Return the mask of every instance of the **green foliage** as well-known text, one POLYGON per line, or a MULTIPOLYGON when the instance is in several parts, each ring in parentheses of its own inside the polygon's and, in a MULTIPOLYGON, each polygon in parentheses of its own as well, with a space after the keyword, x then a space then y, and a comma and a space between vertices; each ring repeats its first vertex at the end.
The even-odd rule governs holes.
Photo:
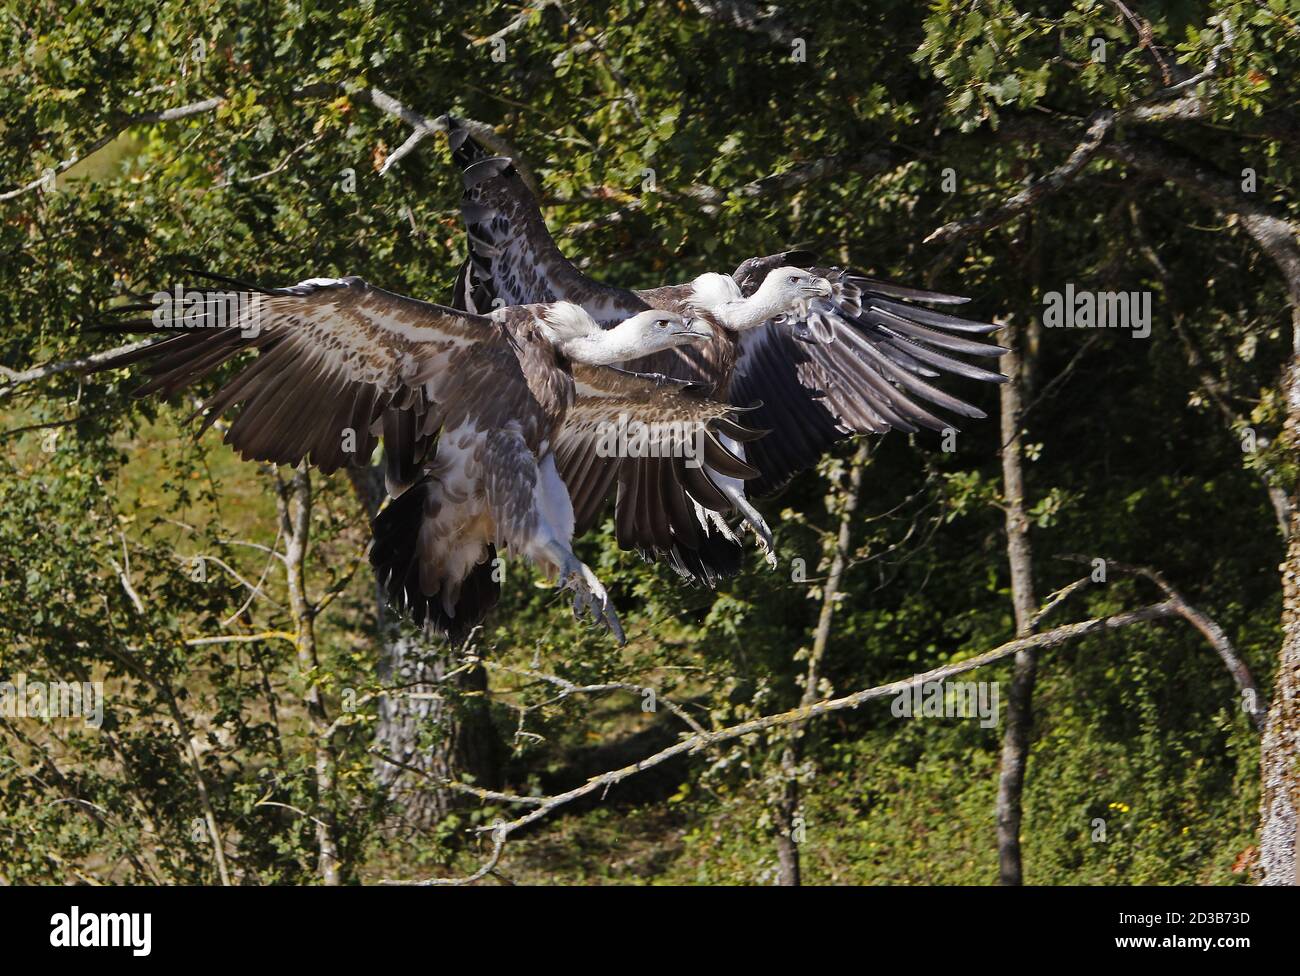
MULTIPOLYGON (((786 246, 807 245, 876 274, 974 296, 971 317, 1007 316, 1028 340, 1027 476, 1039 599, 1080 573, 1054 554, 1079 551, 1156 566, 1221 623, 1262 682, 1269 678, 1277 642, 1279 544, 1264 483, 1295 486, 1294 452, 1282 440, 1277 375, 1289 349, 1285 296, 1271 264, 1213 211, 1158 179, 1101 160, 1026 216, 940 251, 920 243, 940 223, 975 213, 1059 163, 1065 152, 1024 127, 1050 122, 1072 142, 1094 111, 1127 106, 1168 84, 1164 70, 1204 65, 1229 19, 1235 35, 1202 120, 1159 129, 1162 144, 1216 173, 1258 172, 1260 197, 1294 214, 1296 116, 1286 94, 1300 62, 1300 31, 1287 2, 1175 2, 1144 12, 1155 51, 1109 2, 933 2, 821 2, 785 12, 810 55, 667 2, 534 4, 495 61, 488 39, 521 11, 488 4, 285 3, 275 16, 247 0, 38 2, 7 9, 0 31, 0 194, 107 143, 47 186, 0 202, 0 366, 17 371, 110 346, 79 327, 109 305, 174 282, 193 266, 274 284, 345 272, 429 300, 445 300, 462 255, 458 175, 435 135, 382 178, 377 171, 410 128, 354 96, 373 85, 431 118, 447 110, 497 126, 541 179, 549 219, 566 251, 626 286, 681 280, 786 246), (1154 292, 1152 337, 1037 329, 1042 294, 1064 286, 1154 292), (774 193, 744 188, 830 157, 831 175, 774 193), (166 123, 120 121, 218 96, 220 108, 166 123), (642 206, 597 229, 563 231, 635 200, 642 206), (1201 380, 1221 377, 1231 423, 1201 380), (347 88, 318 99, 293 94, 326 81, 347 88), (699 205, 698 185, 721 192, 717 211, 699 205), (1243 427, 1258 433, 1259 451, 1242 453, 1243 427)), ((367 526, 345 477, 315 480, 308 594, 337 593, 316 621, 318 663, 297 658, 282 571, 272 566, 261 598, 214 563, 205 581, 190 578, 193 556, 207 553, 255 583, 276 540, 275 475, 237 462, 214 431, 193 444, 180 424, 189 408, 130 401, 133 378, 62 373, 0 393, 0 430, 0 463, 0 681, 19 674, 105 682, 104 728, 0 719, 0 881, 216 881, 200 777, 240 882, 309 882, 320 877, 313 816, 337 820, 344 881, 474 869, 481 852, 466 833, 511 811, 469 803, 424 836, 396 835, 367 750, 377 711, 372 700, 380 651, 371 582, 358 562, 367 526), (333 795, 320 795, 306 692, 316 686, 336 719, 333 795), (205 635, 281 633, 260 641, 188 644, 205 635), (120 582, 125 560, 143 613, 120 582)), ((1241 880, 1252 840, 1257 748, 1223 667, 1190 627, 1168 624, 1089 641, 1043 656, 1024 820, 1027 879, 1039 883, 1231 883, 1241 880)), ((723 724, 792 707, 800 698, 826 571, 826 537, 837 529, 848 446, 764 507, 778 527, 782 566, 769 573, 759 560, 716 592, 682 586, 671 572, 619 552, 607 524, 580 551, 611 589, 633 639, 624 651, 569 618, 562 597, 511 561, 502 603, 477 641, 488 659, 585 683, 632 682, 723 724)), ((959 659, 1008 639, 1013 629, 1004 549, 996 391, 971 383, 954 387, 995 419, 965 424, 953 454, 932 435, 887 435, 873 451, 853 527, 853 548, 826 655, 823 692, 846 693, 959 659)), ((805 876, 817 883, 988 883, 996 874, 992 811, 999 735, 972 722, 895 719, 881 703, 814 722, 804 747, 805 876)), ((522 879, 746 883, 773 879, 780 734, 710 750, 513 841, 503 870, 522 879)), ((491 713, 511 752, 508 788, 530 794, 593 772, 634 735, 664 727, 633 695, 556 697, 554 687, 494 673, 491 713)), ((1057 613, 1108 613, 1152 598, 1144 586, 1112 580, 1057 613)), ((1008 683, 1006 666, 974 675, 1008 683)))

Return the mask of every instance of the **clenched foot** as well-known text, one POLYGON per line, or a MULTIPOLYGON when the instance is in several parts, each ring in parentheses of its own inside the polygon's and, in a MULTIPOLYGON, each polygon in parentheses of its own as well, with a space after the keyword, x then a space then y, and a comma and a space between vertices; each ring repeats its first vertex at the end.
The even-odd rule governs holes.
POLYGON ((746 524, 754 534, 759 548, 768 564, 770 569, 777 569, 778 561, 773 533, 762 516, 749 502, 742 492, 735 485, 728 485, 723 490, 724 495, 732 502, 746 524))
POLYGON ((626 644, 626 638, 616 613, 605 589, 589 567, 572 555, 568 555, 561 567, 560 574, 561 585, 572 590, 574 594, 573 610, 576 618, 582 619, 588 611, 594 621, 604 624, 616 638, 620 646, 626 644))
POLYGON ((763 555, 770 569, 777 569, 778 561, 773 535, 766 523, 761 521, 757 526, 752 522, 747 523, 753 531, 757 541, 758 547, 763 555))

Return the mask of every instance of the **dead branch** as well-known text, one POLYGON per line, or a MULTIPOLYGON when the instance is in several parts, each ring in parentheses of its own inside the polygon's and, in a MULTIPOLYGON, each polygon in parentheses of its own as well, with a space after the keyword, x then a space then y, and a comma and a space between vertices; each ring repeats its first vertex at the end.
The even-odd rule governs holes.
POLYGON ((1167 619, 1179 615, 1172 601, 1168 600, 1134 610, 1065 625, 1011 641, 962 661, 938 667, 905 679, 863 690, 839 698, 824 700, 717 730, 694 733, 684 737, 677 743, 633 764, 593 777, 579 787, 547 798, 528 813, 510 821, 477 828, 478 832, 492 832, 495 847, 488 861, 470 876, 453 879, 430 879, 422 881, 387 881, 383 883, 412 884, 465 885, 482 878, 496 866, 509 835, 546 817, 568 803, 601 790, 606 790, 628 778, 681 755, 695 753, 712 746, 777 727, 800 724, 820 715, 858 707, 868 701, 902 693, 929 682, 940 682, 959 674, 1002 660, 1023 650, 1054 648, 1072 640, 1137 624, 1167 619))
MULTIPOLYGON (((379 88, 352 87, 344 83, 324 82, 305 86, 290 93, 290 99, 295 101, 343 97, 371 106, 406 123, 413 130, 410 138, 386 162, 382 174, 428 135, 447 128, 447 116, 431 119, 408 107, 379 88)), ((71 156, 54 167, 55 175, 60 174, 106 146, 125 130, 134 126, 165 123, 214 112, 226 102, 226 96, 217 96, 174 108, 121 117, 83 152, 71 156)), ((474 138, 495 152, 512 158, 521 176, 536 194, 537 188, 535 178, 511 145, 486 124, 468 119, 458 119, 474 138)), ((45 174, 35 180, 0 194, 0 203, 39 188, 49 177, 45 174)), ((266 95, 260 101, 270 101, 272 96, 266 95)))
MULTIPOLYGON (((750 200, 787 193, 838 174, 868 171, 885 171, 903 162, 902 156, 891 152, 876 151, 863 153, 846 153, 817 159, 800 164, 780 173, 761 177, 731 190, 727 190, 701 183, 692 183, 680 192, 657 191, 666 201, 688 204, 706 214, 716 214, 731 195, 750 200)), ((559 234, 575 237, 600 228, 625 222, 629 216, 644 209, 644 199, 634 199, 615 210, 595 218, 566 225, 558 230, 559 234)))
POLYGON ((23 371, 4 370, 5 383, 0 386, 0 399, 9 396, 17 387, 72 370, 87 370, 116 356, 142 348, 151 343, 153 339, 146 339, 89 355, 59 362, 46 364, 23 371))
POLYGON ((1091 564, 1095 558, 1103 558, 1107 569, 1149 580, 1163 592, 1176 614, 1194 627, 1207 641, 1220 657, 1248 706, 1246 710, 1257 731, 1262 731, 1265 715, 1262 695, 1249 668, 1237 652, 1223 628, 1211 617, 1191 604, 1156 569, 1129 564, 1100 557, 1091 557, 1078 554, 1062 554, 1057 558, 1076 563, 1091 564))

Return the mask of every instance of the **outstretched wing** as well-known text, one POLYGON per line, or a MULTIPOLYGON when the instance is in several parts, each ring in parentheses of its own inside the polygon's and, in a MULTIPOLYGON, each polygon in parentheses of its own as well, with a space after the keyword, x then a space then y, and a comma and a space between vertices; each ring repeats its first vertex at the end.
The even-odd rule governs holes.
POLYGON ((1002 375, 956 358, 955 354, 994 358, 1006 351, 1002 347, 965 337, 995 331, 998 326, 968 321, 919 304, 958 304, 966 299, 870 279, 849 271, 816 267, 807 252, 789 252, 745 261, 732 275, 746 295, 755 292, 770 269, 789 264, 805 267, 832 282, 834 295, 813 303, 807 316, 788 316, 742 334, 728 398, 735 404, 762 403, 752 414, 752 422, 772 432, 747 450, 747 458, 762 474, 747 486, 748 493, 760 497, 778 490, 796 474, 812 466, 831 443, 856 434, 950 428, 954 424, 931 411, 935 406, 964 417, 984 418, 984 412, 929 382, 944 373, 989 382, 1004 382, 1002 375))
POLYGON ((724 524, 707 513, 730 510, 731 505, 705 473, 704 467, 741 480, 758 474, 718 441, 721 434, 746 443, 762 435, 737 423, 730 406, 708 399, 703 388, 657 375, 574 364, 575 401, 554 444, 557 468, 569 491, 575 512, 575 534, 593 528, 609 495, 616 486, 615 531, 621 548, 639 551, 648 558, 665 558, 681 572, 710 582, 738 566, 742 551, 724 524))
POLYGON ((491 414, 510 409, 512 391, 527 396, 527 386, 507 332, 493 319, 401 296, 372 286, 356 276, 337 279, 312 279, 287 288, 259 289, 233 282, 234 288, 157 293, 151 303, 112 310, 115 318, 101 327, 112 332, 156 332, 168 337, 147 347, 105 361, 100 371, 146 361, 149 380, 135 395, 173 394, 196 383, 245 350, 256 349, 260 355, 220 388, 196 413, 206 413, 200 432, 231 407, 242 407, 224 437, 246 459, 291 464, 308 457, 323 472, 367 464, 379 436, 385 440, 390 491, 411 483, 439 428, 468 414, 491 414))
POLYGON ((563 254, 550 235, 534 197, 508 157, 490 156, 454 118, 449 118, 448 138, 454 160, 462 169, 465 188, 461 208, 466 229, 469 255, 456 280, 454 304, 470 310, 487 313, 502 305, 518 305, 567 300, 582 306, 599 321, 622 319, 649 307, 630 291, 603 285, 583 275, 563 254))
MULTIPOLYGON (((746 296, 755 292, 770 269, 790 264, 808 268, 832 281, 835 291, 831 298, 814 303, 806 317, 785 317, 741 334, 735 353, 696 363, 688 359, 699 351, 675 350, 663 356, 663 368, 680 378, 707 377, 736 406, 759 405, 746 421, 772 432, 745 449, 746 459, 760 474, 745 487, 748 495, 769 495, 812 464, 835 441, 860 433, 949 427, 951 423, 932 411, 937 407, 965 417, 984 417, 983 412, 929 382, 945 373, 997 383, 1001 375, 958 359, 953 354, 995 358, 1005 350, 961 335, 992 332, 995 326, 969 322, 924 306, 962 303, 962 298, 880 282, 844 270, 817 268, 813 254, 794 251, 747 260, 732 275, 746 296)), ((449 133, 454 158, 464 171, 466 190, 462 205, 471 251, 457 281, 456 304, 483 311, 502 303, 566 299, 580 304, 599 321, 609 321, 636 312, 663 297, 653 292, 638 294, 594 283, 569 263, 550 237, 536 202, 508 159, 490 156, 453 120, 449 133)))

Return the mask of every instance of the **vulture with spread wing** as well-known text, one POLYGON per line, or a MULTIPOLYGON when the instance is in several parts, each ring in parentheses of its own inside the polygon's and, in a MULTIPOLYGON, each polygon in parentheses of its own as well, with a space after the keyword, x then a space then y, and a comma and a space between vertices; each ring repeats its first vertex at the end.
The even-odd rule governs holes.
POLYGON ((624 514, 638 532, 667 543, 692 529, 698 507, 724 507, 700 465, 743 479, 755 473, 718 441, 752 439, 753 433, 728 418, 731 408, 708 399, 692 384, 628 372, 608 365, 712 338, 707 323, 659 309, 639 310, 605 330, 578 306, 564 301, 500 308, 484 315, 412 299, 348 278, 307 280, 291 287, 260 289, 229 281, 235 289, 158 292, 150 302, 117 309, 106 330, 161 333, 167 338, 103 362, 99 371, 145 362, 151 379, 137 394, 173 394, 192 385, 247 349, 259 354, 201 406, 204 429, 230 408, 240 407, 224 438, 246 458, 292 465, 308 457, 323 472, 367 464, 380 438, 385 446, 387 484, 394 499, 376 518, 371 559, 390 601, 435 633, 459 638, 480 621, 499 595, 496 547, 525 558, 573 590, 575 613, 590 611, 622 641, 622 629, 601 583, 571 550, 575 518, 570 495, 584 499, 622 478, 621 466, 633 465, 638 504, 624 514), (610 434, 626 437, 631 427, 637 450, 620 452, 610 434), (563 482, 556 463, 562 454, 572 472, 563 482))
MULTIPOLYGON (((742 552, 720 510, 741 516, 770 554, 771 534, 746 495, 768 496, 815 462, 837 440, 859 434, 951 428, 935 407, 963 417, 983 418, 985 413, 932 383, 941 373, 999 383, 1005 377, 957 357, 999 357, 1004 348, 968 337, 995 331, 998 326, 968 321, 925 306, 962 304, 967 299, 874 280, 842 268, 820 267, 810 253, 793 251, 746 260, 730 275, 707 273, 685 284, 635 291, 599 283, 575 268, 551 238, 537 203, 508 158, 487 154, 455 119, 447 118, 453 157, 463 171, 462 211, 470 252, 458 275, 453 304, 482 311, 503 304, 564 300, 576 303, 606 326, 651 307, 707 319, 714 327, 711 341, 663 351, 624 365, 709 386, 715 399, 753 409, 746 422, 767 434, 748 446, 734 439, 723 441, 757 473, 749 483, 706 467, 706 478, 716 494, 712 508, 699 510, 689 535, 653 536, 623 510, 640 502, 636 466, 619 469, 615 520, 621 546, 670 561, 682 574, 709 581, 737 570, 742 552)), ((606 493, 594 490, 574 498, 579 534, 594 525, 606 493)), ((581 458, 558 451, 559 474, 567 482, 589 477, 581 458)))

